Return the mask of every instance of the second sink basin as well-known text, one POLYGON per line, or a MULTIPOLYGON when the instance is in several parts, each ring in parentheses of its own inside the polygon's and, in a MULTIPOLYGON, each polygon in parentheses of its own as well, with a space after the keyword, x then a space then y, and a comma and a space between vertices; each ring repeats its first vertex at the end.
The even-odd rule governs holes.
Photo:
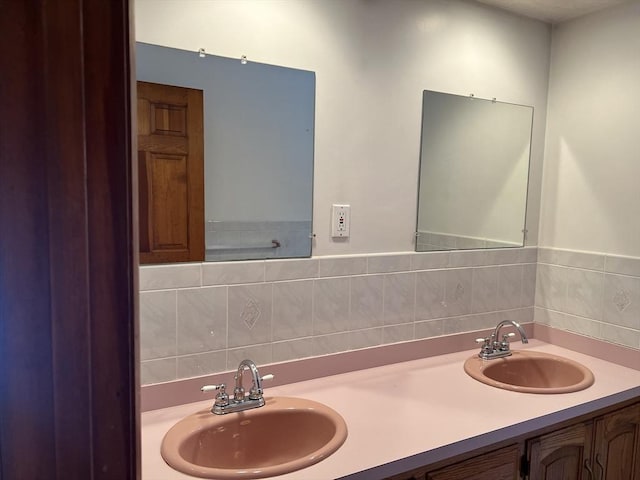
POLYGON ((478 381, 495 387, 514 391, 530 393, 547 393, 552 394, 573 392, 585 389, 594 384, 594 376, 588 368, 572 360, 543 352, 529 351, 513 351, 512 356, 489 360, 484 360, 476 356, 469 358, 464 365, 465 372, 478 381))
POLYGON ((214 415, 208 410, 198 412, 183 419, 169 430, 162 442, 161 453, 166 462, 175 469, 187 474, 205 478, 228 479, 258 478, 279 475, 306 467, 322 460, 337 450, 346 441, 347 427, 342 417, 332 409, 320 403, 305 399, 285 397, 266 398, 266 405, 260 408, 222 415, 214 415))

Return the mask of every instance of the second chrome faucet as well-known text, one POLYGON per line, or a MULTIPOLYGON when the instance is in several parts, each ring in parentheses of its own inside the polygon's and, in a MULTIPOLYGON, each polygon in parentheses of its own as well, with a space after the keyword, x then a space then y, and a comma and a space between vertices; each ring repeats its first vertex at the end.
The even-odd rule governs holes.
POLYGON ((273 374, 268 374, 261 377, 257 367, 252 360, 246 359, 239 364, 235 377, 235 386, 232 399, 226 392, 226 386, 224 383, 217 385, 206 385, 201 388, 202 392, 218 391, 211 412, 218 415, 242 411, 263 406, 265 402, 263 395, 262 381, 273 379, 273 374), (249 369, 251 373, 252 383, 248 394, 245 394, 243 382, 243 377, 245 369, 249 369))
POLYGON ((504 357, 512 355, 508 339, 516 335, 513 332, 503 335, 501 340, 500 337, 500 331, 503 326, 507 325, 511 325, 516 328, 520 335, 522 343, 528 343, 528 339, 524 330, 520 324, 512 320, 502 320, 495 328, 493 332, 489 337, 476 339, 476 343, 482 344, 481 349, 478 355, 481 358, 487 360, 504 357))

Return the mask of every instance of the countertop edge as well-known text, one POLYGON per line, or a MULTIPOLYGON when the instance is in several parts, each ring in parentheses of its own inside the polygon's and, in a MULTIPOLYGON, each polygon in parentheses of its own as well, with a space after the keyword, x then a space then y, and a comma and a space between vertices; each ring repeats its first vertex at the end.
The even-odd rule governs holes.
POLYGON ((640 386, 603 397, 578 405, 489 432, 417 454, 355 473, 340 477, 336 480, 366 480, 381 479, 417 469, 483 448, 523 436, 529 435, 538 430, 542 429, 614 406, 640 397, 640 386))

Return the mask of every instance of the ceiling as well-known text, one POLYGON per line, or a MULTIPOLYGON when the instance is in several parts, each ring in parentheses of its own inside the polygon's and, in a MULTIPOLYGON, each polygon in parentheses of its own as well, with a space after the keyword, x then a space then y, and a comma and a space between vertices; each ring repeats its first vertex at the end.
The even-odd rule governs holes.
POLYGON ((612 6, 624 3, 628 0, 476 0, 477 2, 492 6, 515 13, 554 24, 568 20, 612 6))

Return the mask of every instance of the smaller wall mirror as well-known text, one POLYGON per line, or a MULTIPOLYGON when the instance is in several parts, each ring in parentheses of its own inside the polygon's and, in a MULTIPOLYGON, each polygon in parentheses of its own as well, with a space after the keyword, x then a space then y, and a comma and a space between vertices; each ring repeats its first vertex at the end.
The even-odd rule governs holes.
POLYGON ((524 246, 525 222, 533 107, 424 90, 423 106, 416 244, 416 251, 518 247, 524 246))
POLYGON ((315 98, 315 73, 306 71, 205 54, 138 42, 136 46, 136 72, 138 81, 201 90, 203 95, 204 141, 204 260, 213 261, 300 257, 311 256, 315 98))

